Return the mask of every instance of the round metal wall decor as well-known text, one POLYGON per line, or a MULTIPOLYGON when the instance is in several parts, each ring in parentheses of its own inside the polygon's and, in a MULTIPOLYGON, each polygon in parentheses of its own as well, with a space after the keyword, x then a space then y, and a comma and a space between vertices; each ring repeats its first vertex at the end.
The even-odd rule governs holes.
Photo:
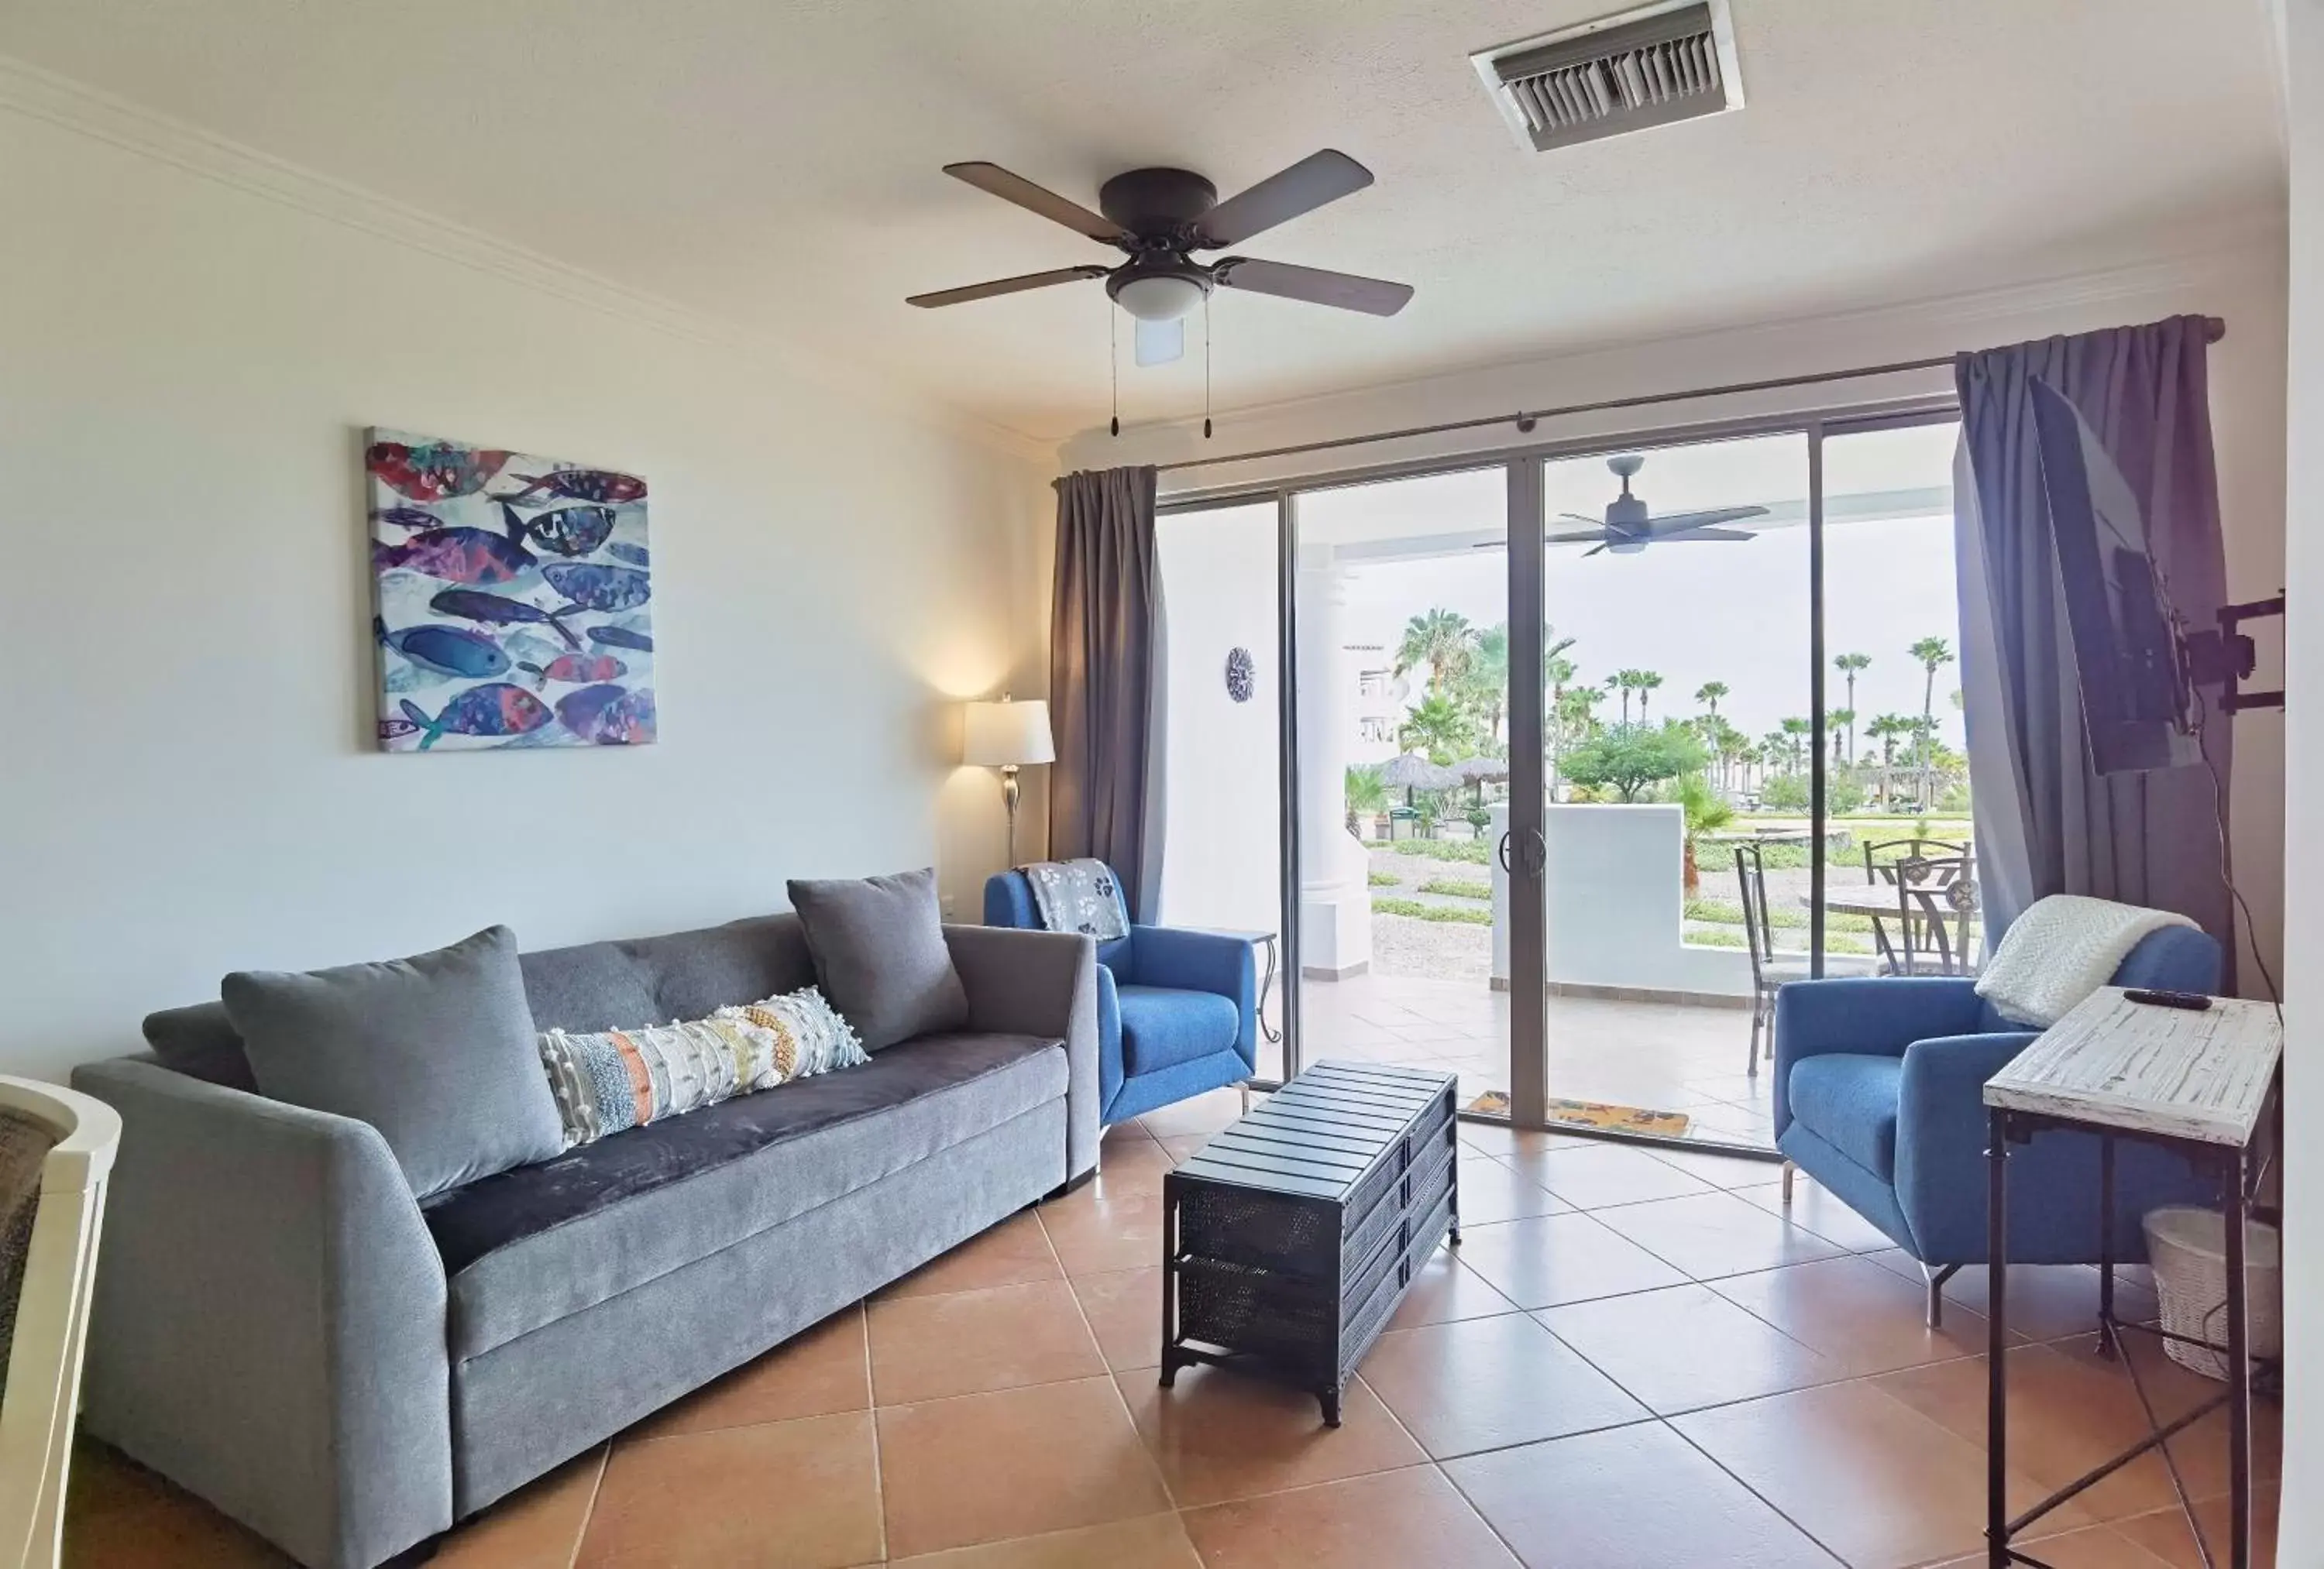
POLYGON ((1247 648, 1237 647, 1231 649, 1226 660, 1225 675, 1227 690, 1232 701, 1239 703, 1248 702, 1253 694, 1255 668, 1251 655, 1247 648))

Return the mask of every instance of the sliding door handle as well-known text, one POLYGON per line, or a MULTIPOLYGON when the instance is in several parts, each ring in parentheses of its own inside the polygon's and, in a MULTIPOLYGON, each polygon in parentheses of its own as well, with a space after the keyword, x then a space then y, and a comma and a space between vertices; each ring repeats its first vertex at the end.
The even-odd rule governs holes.
POLYGON ((1498 847, 1498 858, 1503 872, 1514 875, 1514 868, 1511 858, 1511 835, 1508 831, 1500 836, 1498 847))
POLYGON ((1528 876, 1537 878, 1545 876, 1547 859, 1545 840, 1538 830, 1526 829, 1523 843, 1526 867, 1528 876))

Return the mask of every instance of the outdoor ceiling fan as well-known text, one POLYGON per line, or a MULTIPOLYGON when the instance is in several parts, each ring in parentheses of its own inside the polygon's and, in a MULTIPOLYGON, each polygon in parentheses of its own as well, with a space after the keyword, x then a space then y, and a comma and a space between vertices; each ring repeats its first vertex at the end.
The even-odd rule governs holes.
POLYGON ((1767 513, 1763 506, 1725 508, 1653 517, 1645 500, 1631 493, 1629 480, 1644 467, 1645 455, 1629 453, 1607 459, 1608 468, 1622 481, 1621 493, 1607 506, 1602 524, 1570 511, 1560 516, 1591 526, 1585 529, 1545 536, 1547 543, 1600 542, 1584 557, 1606 551, 1627 555, 1643 550, 1649 543, 1670 540, 1744 540, 1756 537, 1750 531, 1723 528, 1716 526, 1767 513))
POLYGON ((1137 320, 1136 362, 1152 365, 1179 359, 1184 351, 1183 319, 1204 301, 1213 287, 1226 287, 1385 317, 1397 314, 1413 296, 1411 286, 1334 271, 1239 256, 1198 262, 1192 252, 1229 247, 1372 184, 1372 173, 1346 154, 1328 149, 1311 155, 1222 203, 1212 182, 1196 173, 1172 168, 1140 168, 1112 177, 1099 190, 1097 213, 988 161, 961 162, 944 167, 956 179, 1129 253, 1117 266, 1084 264, 908 297, 908 304, 932 308, 1102 276, 1110 298, 1137 320))

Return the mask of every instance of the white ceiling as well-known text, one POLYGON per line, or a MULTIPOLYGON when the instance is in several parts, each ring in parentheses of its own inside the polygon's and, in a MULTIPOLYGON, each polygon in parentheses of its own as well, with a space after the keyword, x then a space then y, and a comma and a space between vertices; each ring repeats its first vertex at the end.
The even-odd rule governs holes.
MULTIPOLYGON (((1090 205, 1103 177, 1142 163, 1191 166, 1231 193, 1322 145, 1341 147, 1376 170, 1378 186, 1248 243, 1249 253, 1412 281, 1416 302, 1388 322, 1261 297, 1222 295, 1213 308, 1217 404, 1238 408, 1575 347, 1964 291, 2209 248, 2283 199, 2262 6, 2234 0, 1732 0, 1748 109, 1547 156, 1519 152, 1466 61, 1471 50, 1618 9, 1621 0, 404 0, 392 7, 292 0, 13 0, 0 10, 0 51, 656 296, 788 337, 1045 441, 1105 418, 1108 308, 1093 283, 924 313, 901 304, 904 294, 1115 254, 939 174, 945 161, 987 158, 1090 205)), ((1154 371, 1131 367, 1123 334, 1124 421, 1184 415, 1200 407, 1201 355, 1154 371)))

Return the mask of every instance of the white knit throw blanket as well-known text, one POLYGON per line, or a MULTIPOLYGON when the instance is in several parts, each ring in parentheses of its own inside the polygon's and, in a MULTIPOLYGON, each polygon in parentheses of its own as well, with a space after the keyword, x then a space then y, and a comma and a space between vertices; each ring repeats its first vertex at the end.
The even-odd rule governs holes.
POLYGON ((2149 933, 2171 926, 2194 926, 2195 922, 2178 913, 2124 904, 2089 896, 2061 895, 2040 898, 2012 923, 1976 982, 1976 991, 2009 1021, 2045 1029, 2111 978, 2132 949, 2149 933))

